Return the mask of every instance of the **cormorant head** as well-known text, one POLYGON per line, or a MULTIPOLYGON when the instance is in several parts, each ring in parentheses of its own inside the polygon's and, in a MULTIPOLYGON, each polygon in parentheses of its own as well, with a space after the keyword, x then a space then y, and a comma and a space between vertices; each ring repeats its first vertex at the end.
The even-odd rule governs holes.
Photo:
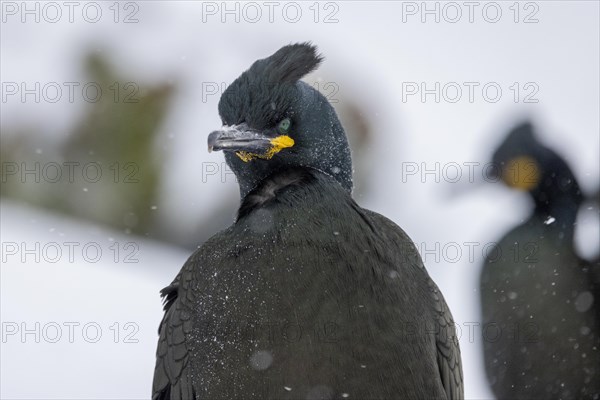
POLYGON ((497 149, 493 156, 493 162, 503 182, 513 188, 528 191, 535 201, 537 211, 549 214, 554 213, 559 209, 566 207, 570 209, 576 209, 581 204, 583 197, 574 175, 566 163, 558 154, 541 144, 535 136, 533 125, 529 122, 524 122, 511 130, 506 138, 497 149))
POLYGON ((299 79, 316 68, 322 60, 315 47, 306 43, 285 46, 269 57, 257 61, 225 90, 220 99, 218 108, 223 125, 222 129, 211 133, 208 138, 208 150, 224 150, 227 163, 236 175, 240 186, 240 193, 243 198, 264 179, 278 170, 294 167, 304 167, 316 169, 331 176, 350 193, 352 189, 352 171, 350 151, 344 131, 333 108, 322 94, 299 79))

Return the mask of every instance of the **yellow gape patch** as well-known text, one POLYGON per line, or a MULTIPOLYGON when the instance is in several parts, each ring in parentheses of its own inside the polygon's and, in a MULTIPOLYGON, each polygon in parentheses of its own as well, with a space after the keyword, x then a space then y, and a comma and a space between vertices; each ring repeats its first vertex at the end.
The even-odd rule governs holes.
POLYGON ((511 187, 518 189, 527 191, 533 189, 538 185, 540 177, 539 167, 536 161, 532 158, 524 156, 520 156, 510 160, 502 172, 502 178, 505 183, 511 187))
POLYGON ((265 154, 257 154, 244 151, 239 151, 235 153, 243 162, 248 162, 256 158, 265 159, 267 160, 272 158, 276 154, 284 148, 288 148, 293 146, 295 142, 292 138, 286 135, 281 135, 270 140, 271 146, 265 154))

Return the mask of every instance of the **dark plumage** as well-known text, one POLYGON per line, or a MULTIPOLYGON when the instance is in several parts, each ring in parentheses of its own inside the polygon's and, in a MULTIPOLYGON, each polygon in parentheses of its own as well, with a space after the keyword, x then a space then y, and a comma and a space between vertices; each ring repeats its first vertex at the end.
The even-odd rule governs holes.
POLYGON ((569 399, 600 398, 600 344, 598 312, 598 283, 594 281, 593 273, 598 271, 598 264, 584 261, 576 255, 573 242, 575 220, 583 197, 573 174, 561 156, 536 141, 531 124, 527 123, 515 127, 494 154, 494 160, 505 183, 529 192, 536 206, 529 219, 503 236, 485 261, 481 276, 481 292, 483 319, 487 334, 484 338, 484 350, 486 369, 492 389, 499 399, 569 399))
POLYGON ((351 160, 345 135, 333 109, 321 94, 297 79, 316 67, 321 59, 309 43, 286 46, 267 59, 257 61, 224 92, 218 108, 225 127, 209 135, 209 149, 225 151, 226 160, 238 177, 242 199, 236 222, 226 230, 215 235, 190 257, 173 283, 161 292, 165 298, 165 315, 161 323, 152 399, 335 399, 340 398, 369 399, 460 399, 463 395, 460 353, 451 315, 440 291, 429 277, 410 238, 390 220, 356 205, 351 196, 351 160))

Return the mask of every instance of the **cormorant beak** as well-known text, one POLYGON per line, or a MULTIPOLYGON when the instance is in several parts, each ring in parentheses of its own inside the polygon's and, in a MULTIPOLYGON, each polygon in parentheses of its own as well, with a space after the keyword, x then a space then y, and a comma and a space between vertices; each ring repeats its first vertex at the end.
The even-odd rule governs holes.
POLYGON ((245 123, 237 125, 225 126, 223 129, 210 133, 208 137, 208 152, 221 150, 235 152, 238 157, 245 162, 247 162, 256 158, 269 159, 274 155, 284 148, 293 146, 295 141, 286 135, 274 137, 269 137, 258 131, 250 129, 245 123))
POLYGON ((527 156, 520 156, 510 159, 507 164, 503 166, 501 173, 501 178, 508 186, 519 190, 530 191, 539 185, 541 174, 541 170, 538 163, 534 158, 527 156))
POLYGON ((225 126, 220 130, 214 131, 208 135, 208 151, 245 151, 253 153, 264 153, 270 148, 270 138, 266 137, 260 132, 249 129, 245 123, 239 125, 225 126))

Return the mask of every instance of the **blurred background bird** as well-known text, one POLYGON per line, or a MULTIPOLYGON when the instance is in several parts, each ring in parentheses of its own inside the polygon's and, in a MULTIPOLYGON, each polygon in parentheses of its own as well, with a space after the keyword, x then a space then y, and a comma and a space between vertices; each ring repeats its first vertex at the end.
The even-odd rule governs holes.
POLYGON ((600 333, 598 315, 599 287, 595 277, 599 267, 598 263, 584 260, 574 250, 574 234, 577 215, 584 198, 574 174, 561 156, 541 143, 537 138, 531 123, 525 122, 513 128, 494 153, 493 162, 498 176, 508 187, 528 192, 534 204, 533 211, 529 218, 504 235, 485 260, 481 276, 482 323, 489 328, 483 342, 486 370, 492 389, 499 399, 529 399, 556 398, 567 399, 596 398, 600 396, 600 333))

